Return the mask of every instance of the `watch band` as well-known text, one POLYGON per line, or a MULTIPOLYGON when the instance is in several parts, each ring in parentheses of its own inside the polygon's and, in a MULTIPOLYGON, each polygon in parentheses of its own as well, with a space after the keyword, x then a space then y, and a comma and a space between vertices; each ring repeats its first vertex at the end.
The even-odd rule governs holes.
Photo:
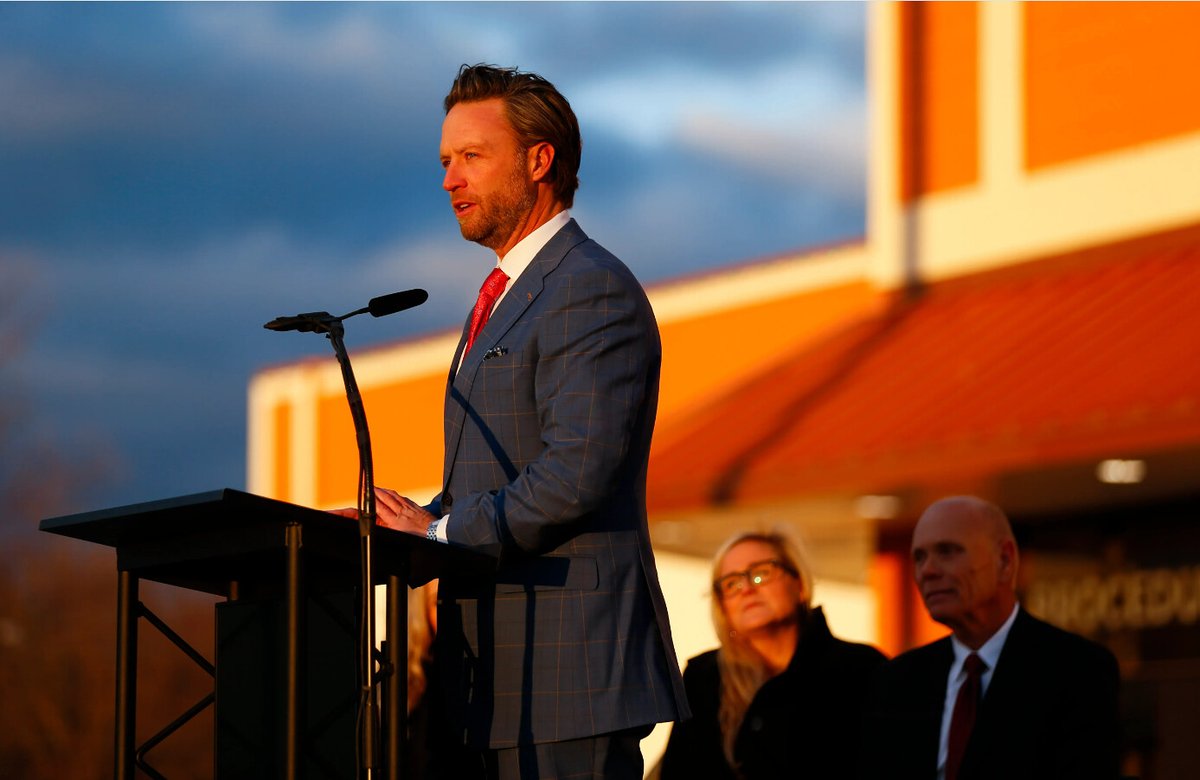
POLYGON ((427 528, 426 534, 426 538, 431 541, 437 541, 437 528, 440 521, 440 518, 432 521, 427 528))

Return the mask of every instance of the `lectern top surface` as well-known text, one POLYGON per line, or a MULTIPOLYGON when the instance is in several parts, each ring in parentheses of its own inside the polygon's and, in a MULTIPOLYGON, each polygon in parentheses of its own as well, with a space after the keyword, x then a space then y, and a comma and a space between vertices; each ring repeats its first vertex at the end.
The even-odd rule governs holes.
POLYGON ((45 519, 39 525, 40 530, 117 548, 130 539, 158 538, 192 532, 231 529, 254 525, 301 521, 308 523, 314 522, 331 527, 343 526, 353 527, 353 521, 313 509, 229 488, 45 519))
MULTIPOLYGON (((354 583, 365 546, 357 521, 322 511, 227 488, 207 492, 41 520, 39 530, 116 548, 118 570, 133 572, 144 578, 216 593, 228 591, 230 581, 273 581, 278 579, 289 537, 302 552, 306 576, 315 581, 323 578, 354 583), (290 538, 289 527, 299 532, 290 538)), ((458 570, 486 570, 494 568, 497 559, 466 549, 379 527, 372 534, 376 582, 396 573, 414 585, 436 577, 443 566, 452 565, 458 570)))

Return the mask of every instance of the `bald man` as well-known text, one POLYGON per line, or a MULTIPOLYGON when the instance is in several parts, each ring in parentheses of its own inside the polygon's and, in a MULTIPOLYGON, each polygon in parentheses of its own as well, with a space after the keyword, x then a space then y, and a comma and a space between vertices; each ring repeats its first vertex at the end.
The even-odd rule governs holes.
POLYGON ((1008 519, 998 507, 975 497, 957 496, 936 501, 921 515, 913 534, 911 551, 916 583, 930 617, 951 629, 953 635, 898 656, 882 668, 877 679, 864 777, 933 780, 1102 780, 1119 777, 1118 669, 1114 656, 1102 646, 1047 624, 1019 608, 1016 592, 1019 552, 1008 519))

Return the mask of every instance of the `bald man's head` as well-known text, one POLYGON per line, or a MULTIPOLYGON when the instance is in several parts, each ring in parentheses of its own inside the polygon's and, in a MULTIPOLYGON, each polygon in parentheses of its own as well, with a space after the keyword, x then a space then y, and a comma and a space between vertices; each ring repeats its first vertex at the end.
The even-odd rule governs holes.
POLYGON ((1017 548, 1008 519, 994 504, 972 496, 954 496, 934 502, 921 516, 913 533, 912 551, 915 579, 930 616, 949 627, 968 646, 976 648, 996 632, 1009 616, 1016 602, 1017 548))

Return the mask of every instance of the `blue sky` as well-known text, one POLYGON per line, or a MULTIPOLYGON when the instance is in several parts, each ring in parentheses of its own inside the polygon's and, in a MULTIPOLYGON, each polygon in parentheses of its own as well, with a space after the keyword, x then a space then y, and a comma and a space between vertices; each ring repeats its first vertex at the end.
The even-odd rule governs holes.
POLYGON ((570 99, 580 119, 585 149, 574 213, 586 231, 619 256, 648 284, 862 234, 865 208, 865 6, 857 3, 495 3, 302 3, 0 4, 0 320, 7 346, 0 366, 9 460, 42 447, 101 471, 77 509, 113 506, 244 484, 246 391, 252 372, 284 360, 333 354, 321 336, 268 333, 261 324, 278 315, 323 309, 342 314, 380 294, 419 286, 430 291, 429 303, 391 318, 348 322, 349 350, 459 326, 493 257, 461 239, 443 191, 437 151, 442 98, 461 63, 490 62, 542 73, 570 99))

